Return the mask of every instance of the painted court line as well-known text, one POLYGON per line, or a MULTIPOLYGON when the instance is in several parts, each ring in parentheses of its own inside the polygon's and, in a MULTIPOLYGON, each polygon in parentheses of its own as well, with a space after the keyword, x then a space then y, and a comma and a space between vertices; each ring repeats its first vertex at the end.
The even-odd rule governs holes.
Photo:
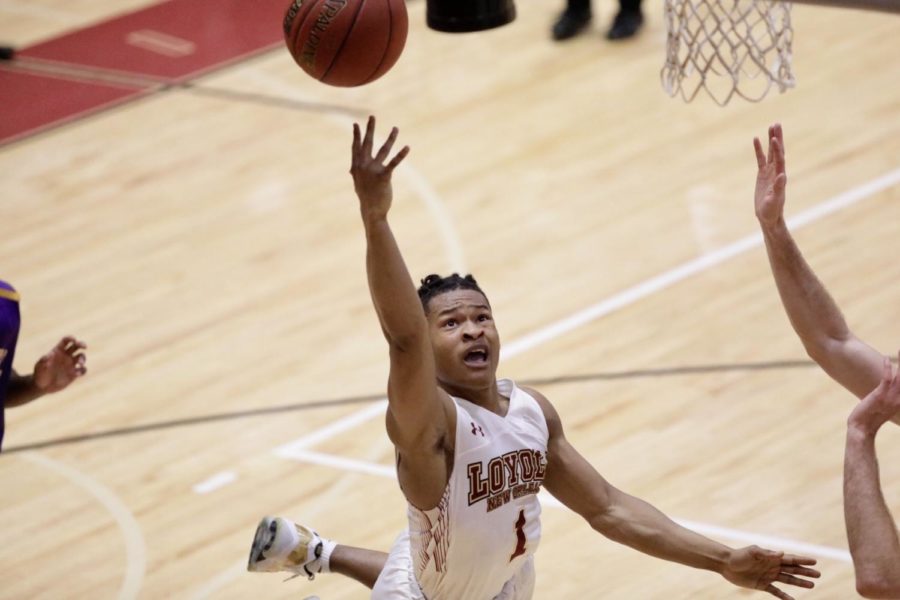
MULTIPOLYGON (((735 256, 762 245, 762 234, 754 234, 667 271, 574 314, 505 345, 501 350, 501 359, 510 359, 548 341, 555 339, 577 328, 675 284, 691 276, 718 265, 735 256)), ((797 230, 859 202, 900 183, 900 167, 869 182, 860 185, 810 208, 787 221, 792 230, 797 230)), ((320 431, 275 449, 277 455, 284 449, 289 454, 295 443, 305 449, 313 444, 306 441, 315 437, 315 443, 326 440, 384 412, 386 405, 384 400, 376 412, 369 407, 341 418, 320 431), (326 430, 333 433, 323 434, 326 430)))
POLYGON ((202 481, 194 485, 192 489, 195 493, 203 495, 219 489, 237 480, 237 475, 232 471, 223 471, 213 475, 202 481))
POLYGON ((295 450, 291 452, 283 454, 284 457, 303 462, 323 466, 333 467, 340 470, 373 475, 382 477, 395 478, 395 471, 393 467, 370 462, 317 452, 306 450, 295 450))
MULTIPOLYGON (((707 270, 749 250, 763 245, 762 233, 756 233, 690 261, 625 290, 609 298, 514 341, 501 350, 501 358, 510 358, 546 342, 555 339, 588 323, 669 287, 703 271, 707 270)), ((789 228, 794 231, 855 204, 860 201, 900 183, 900 169, 896 169, 865 184, 861 185, 813 207, 787 220, 789 228)))
MULTIPOLYGON (((458 234, 453 226, 453 221, 443 200, 425 176, 413 166, 412 162, 408 156, 397 170, 397 174, 406 180, 419 200, 423 202, 438 230, 451 269, 460 272, 467 271, 464 251, 458 234)), ((257 69, 247 70, 247 75, 278 94, 302 102, 311 102, 299 94, 297 89, 257 69)), ((352 138, 352 125, 355 121, 342 112, 336 111, 329 111, 325 114, 333 121, 345 128, 348 149, 352 138)), ((383 129, 391 124, 380 123, 379 128, 383 129)), ((402 141, 397 149, 402 148, 402 141)), ((350 180, 348 175, 348 186, 350 180)))
POLYGON ((125 544, 125 574, 117 598, 121 600, 138 599, 146 567, 146 546, 140 527, 129 508, 110 490, 78 470, 37 453, 29 452, 20 455, 24 458, 58 473, 77 486, 87 491, 103 505, 111 515, 121 530, 125 544))
MULTIPOLYGON (((316 493, 302 504, 302 521, 308 523, 317 523, 319 515, 332 512, 334 504, 346 496, 351 490, 358 489, 360 476, 346 469, 336 482, 323 491, 316 493)), ((247 560, 242 560, 228 566, 205 581, 190 594, 186 598, 190 600, 203 600, 220 597, 219 591, 224 589, 246 574, 247 560)), ((371 462, 392 453, 392 447, 386 438, 378 438, 369 442, 368 448, 362 452, 363 459, 371 462)), ((247 544, 249 545, 253 524, 248 524, 247 535, 247 544)), ((292 518, 291 512, 287 512, 283 515, 292 518)), ((316 453, 309 453, 314 457, 316 453)))
POLYGON ((385 415, 388 403, 386 399, 339 419, 320 429, 274 449, 273 451, 276 455, 289 458, 302 451, 321 442, 325 441, 372 419, 379 415, 385 415))
MULTIPOLYGON (((674 521, 687 528, 714 538, 738 542, 744 544, 755 544, 772 549, 783 550, 790 553, 802 554, 822 558, 827 558, 842 562, 851 563, 850 554, 846 550, 791 540, 786 538, 770 536, 675 518, 674 521)), ((341 470, 367 474, 390 479, 396 479, 394 468, 385 465, 305 450, 298 450, 282 456, 301 462, 335 468, 341 470)), ((565 508, 563 504, 543 489, 539 495, 542 506, 554 508, 565 508)))

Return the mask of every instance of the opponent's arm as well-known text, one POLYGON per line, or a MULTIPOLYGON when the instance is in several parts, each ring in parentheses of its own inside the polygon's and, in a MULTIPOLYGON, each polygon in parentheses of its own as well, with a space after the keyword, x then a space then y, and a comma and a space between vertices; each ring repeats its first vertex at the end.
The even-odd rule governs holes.
POLYGON ((893 376, 890 361, 883 357, 883 376, 878 386, 858 404, 848 419, 844 469, 844 501, 845 521, 850 549, 855 569, 857 591, 866 598, 900 598, 900 544, 896 526, 882 494, 875 448, 875 437, 881 426, 900 410, 900 371, 893 376))
POLYGON ((44 395, 60 391, 86 373, 86 344, 70 336, 66 336, 36 362, 32 375, 20 375, 14 369, 10 374, 5 403, 6 408, 24 405, 37 399, 44 395))
POLYGON ((574 449, 565 437, 559 417, 552 405, 540 394, 532 393, 542 406, 550 432, 548 451, 549 460, 544 484, 548 491, 569 508, 583 517, 596 531, 613 540, 652 556, 694 567, 717 572, 735 585, 765 591, 784 600, 792 598, 773 585, 778 582, 811 589, 814 583, 796 576, 819 577, 818 572, 805 566, 816 564, 814 559, 790 555, 752 546, 740 549, 732 549, 680 526, 651 505, 612 486, 574 449))
POLYGON ((758 167, 755 195, 755 209, 762 231, 772 272, 783 304, 792 325, 809 355, 833 378, 861 399, 879 383, 881 371, 881 355, 854 335, 850 330, 838 306, 807 263, 789 232, 783 216, 786 182, 784 141, 781 126, 777 124, 769 128, 768 156, 763 151, 760 141, 755 138, 754 145, 758 167))

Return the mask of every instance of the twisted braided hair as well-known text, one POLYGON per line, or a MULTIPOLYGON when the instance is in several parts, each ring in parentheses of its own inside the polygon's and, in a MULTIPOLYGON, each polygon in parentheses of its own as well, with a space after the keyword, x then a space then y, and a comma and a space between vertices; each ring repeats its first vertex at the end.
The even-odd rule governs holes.
POLYGON ((460 289, 477 291, 487 299, 486 294, 482 291, 477 282, 471 274, 461 276, 457 272, 445 277, 435 274, 430 274, 421 280, 421 285, 418 289, 418 296, 427 315, 429 301, 436 296, 451 291, 460 289))

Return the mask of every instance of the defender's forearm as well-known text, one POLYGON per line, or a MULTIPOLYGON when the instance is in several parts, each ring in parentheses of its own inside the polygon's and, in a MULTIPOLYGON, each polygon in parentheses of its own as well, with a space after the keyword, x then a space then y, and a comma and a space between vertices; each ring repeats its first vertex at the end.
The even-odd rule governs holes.
POLYGON ((874 435, 865 434, 851 427, 847 431, 844 471, 844 512, 849 545, 855 569, 858 589, 868 597, 891 598, 900 597, 900 543, 895 523, 882 494, 875 448, 874 435))
POLYGON ((843 340, 850 336, 850 331, 838 306, 806 262, 784 222, 780 221, 777 225, 763 226, 763 234, 769 260, 780 297, 793 327, 810 354, 813 354, 829 340, 843 340))

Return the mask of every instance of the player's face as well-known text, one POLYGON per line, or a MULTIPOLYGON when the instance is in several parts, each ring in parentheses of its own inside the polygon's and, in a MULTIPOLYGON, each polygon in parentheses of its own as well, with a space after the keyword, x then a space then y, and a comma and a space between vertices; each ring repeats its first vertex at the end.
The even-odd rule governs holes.
POLYGON ((489 304, 485 296, 475 290, 455 290, 438 295, 430 300, 427 313, 430 329, 430 335, 435 358, 438 381, 452 387, 481 389, 493 385, 499 358, 500 342, 489 304))

